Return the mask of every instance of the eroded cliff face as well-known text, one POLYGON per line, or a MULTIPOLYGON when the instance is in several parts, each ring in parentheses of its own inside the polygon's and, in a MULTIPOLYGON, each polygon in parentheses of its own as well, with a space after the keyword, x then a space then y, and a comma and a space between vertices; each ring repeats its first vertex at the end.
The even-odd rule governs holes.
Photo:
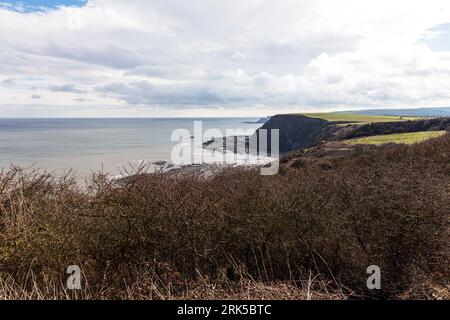
POLYGON ((293 150, 305 148, 313 146, 320 142, 324 138, 324 134, 327 132, 326 128, 330 126, 330 122, 322 119, 316 119, 298 115, 276 115, 263 125, 261 129, 280 129, 280 152, 283 153, 293 150))
POLYGON ((316 146, 322 142, 331 141, 337 141, 368 136, 425 131, 433 131, 450 130, 450 118, 441 118, 410 121, 388 122, 384 122, 365 124, 346 124, 330 122, 322 119, 311 118, 300 115, 275 115, 259 129, 280 129, 280 152, 285 153, 290 151, 312 147, 316 146))

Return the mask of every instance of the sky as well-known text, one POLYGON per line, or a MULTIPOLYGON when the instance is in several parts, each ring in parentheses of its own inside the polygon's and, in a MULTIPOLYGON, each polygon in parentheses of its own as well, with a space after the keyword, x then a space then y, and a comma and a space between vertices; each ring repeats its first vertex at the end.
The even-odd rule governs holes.
POLYGON ((450 107, 450 0, 339 0, 113 0, 58 0, 12 1, 0 0, 0 117, 154 117, 177 116, 263 116, 279 113, 387 108, 450 107))

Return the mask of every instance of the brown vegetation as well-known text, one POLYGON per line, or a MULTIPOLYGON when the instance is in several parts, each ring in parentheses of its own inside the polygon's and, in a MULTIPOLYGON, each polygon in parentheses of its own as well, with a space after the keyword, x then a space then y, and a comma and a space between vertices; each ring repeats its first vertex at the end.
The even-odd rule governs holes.
POLYGON ((369 148, 354 148, 342 156, 331 157, 319 163, 298 162, 294 169, 285 165, 278 176, 260 176, 258 170, 244 169, 225 170, 209 178, 195 176, 137 175, 119 187, 102 174, 93 175, 84 189, 70 176, 62 178, 15 169, 3 172, 0 177, 0 299, 60 299, 71 298, 94 299, 169 299, 184 298, 207 299, 228 298, 255 299, 430 298, 449 298, 449 275, 450 135, 413 145, 391 145, 369 148), (64 289, 67 266, 76 264, 82 268, 84 291, 71 292, 64 289), (368 265, 380 265, 382 272, 382 291, 368 291, 366 287, 368 265))

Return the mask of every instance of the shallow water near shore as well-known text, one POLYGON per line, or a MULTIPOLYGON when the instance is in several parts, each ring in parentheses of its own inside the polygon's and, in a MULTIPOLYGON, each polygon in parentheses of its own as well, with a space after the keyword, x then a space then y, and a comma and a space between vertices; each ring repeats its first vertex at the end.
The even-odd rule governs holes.
POLYGON ((202 121, 203 130, 212 129, 220 129, 224 134, 227 129, 257 130, 262 124, 247 123, 259 120, 255 118, 147 118, 125 119, 108 119, 0 119, 0 168, 7 168, 12 164, 27 167, 31 166, 36 169, 43 169, 59 175, 73 169, 78 179, 83 180, 92 172, 102 170, 113 176, 120 175, 122 167, 138 166, 143 163, 149 164, 159 161, 170 161, 172 148, 178 143, 170 140, 173 131, 180 128, 187 129, 194 134, 194 121, 202 121))

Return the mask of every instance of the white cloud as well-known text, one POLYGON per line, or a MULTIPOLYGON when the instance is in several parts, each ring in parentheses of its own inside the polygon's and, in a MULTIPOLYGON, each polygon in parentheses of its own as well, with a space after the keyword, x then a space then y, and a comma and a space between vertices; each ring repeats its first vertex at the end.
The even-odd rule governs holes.
POLYGON ((444 34, 434 28, 450 22, 450 3, 445 0, 414 1, 308 0, 249 0, 245 1, 229 0, 206 1, 200 0, 95 0, 80 8, 65 8, 33 13, 18 12, 0 8, 0 94, 2 114, 30 115, 41 105, 44 110, 68 110, 68 114, 84 113, 86 106, 107 117, 110 111, 145 115, 198 114, 260 114, 302 110, 319 110, 379 107, 450 106, 450 50, 434 51, 427 46, 426 39, 438 39, 444 34))

